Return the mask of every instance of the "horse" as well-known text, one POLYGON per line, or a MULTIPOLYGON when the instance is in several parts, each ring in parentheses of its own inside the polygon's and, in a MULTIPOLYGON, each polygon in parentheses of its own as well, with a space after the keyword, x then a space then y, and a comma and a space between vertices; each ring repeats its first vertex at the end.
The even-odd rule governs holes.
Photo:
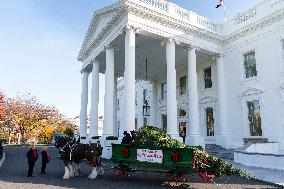
POLYGON ((89 163, 92 167, 92 171, 90 175, 87 177, 90 179, 96 179, 98 175, 104 175, 104 171, 101 166, 100 168, 99 166, 101 163, 102 148, 98 141, 96 144, 84 144, 78 143, 69 139, 65 137, 56 137, 55 140, 55 147, 59 149, 59 153, 60 159, 62 159, 64 163, 65 167, 65 173, 63 177, 63 179, 70 179, 70 177, 78 176, 79 174, 79 163, 84 162, 89 163), (72 161, 74 164, 74 168, 73 170, 72 161))

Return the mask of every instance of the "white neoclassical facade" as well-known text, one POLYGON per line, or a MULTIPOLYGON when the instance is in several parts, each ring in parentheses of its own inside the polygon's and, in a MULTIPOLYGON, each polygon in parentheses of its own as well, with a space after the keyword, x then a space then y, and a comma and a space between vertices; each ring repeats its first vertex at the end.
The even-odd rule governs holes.
POLYGON ((121 136, 124 131, 132 131, 144 125, 149 125, 159 127, 175 138, 182 140, 181 135, 186 134, 186 144, 193 145, 217 144, 227 148, 241 148, 246 143, 254 143, 255 146, 235 154, 236 161, 242 162, 242 156, 250 155, 259 153, 265 156, 271 155, 277 158, 283 158, 284 150, 284 0, 265 0, 223 24, 219 24, 164 0, 121 0, 116 3, 99 10, 95 11, 80 52, 78 58, 82 63, 82 88, 80 122, 80 134, 83 141, 93 140, 98 134, 99 73, 105 74, 104 123, 102 140, 109 136, 121 136), (91 93, 90 130, 87 134, 87 121, 88 89, 90 85, 91 93), (89 74, 92 78, 92 82, 88 84, 89 74))

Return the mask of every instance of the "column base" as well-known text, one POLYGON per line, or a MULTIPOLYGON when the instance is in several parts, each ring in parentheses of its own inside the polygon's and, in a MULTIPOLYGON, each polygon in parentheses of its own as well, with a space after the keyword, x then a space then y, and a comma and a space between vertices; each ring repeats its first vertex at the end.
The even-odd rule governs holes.
POLYGON ((216 144, 221 146, 227 149, 231 147, 230 140, 230 139, 229 135, 225 134, 223 135, 216 136, 216 144))
POLYGON ((94 138, 98 136, 97 135, 93 136, 89 136, 89 143, 98 143, 96 142, 100 139, 95 138, 97 139, 94 138))
POLYGON ((188 136, 187 136, 185 140, 187 145, 192 146, 202 146, 205 150, 205 144, 204 137, 203 137, 200 135, 190 135, 188 136))
POLYGON ((89 142, 88 136, 80 136, 80 143, 84 144, 88 144, 89 142))

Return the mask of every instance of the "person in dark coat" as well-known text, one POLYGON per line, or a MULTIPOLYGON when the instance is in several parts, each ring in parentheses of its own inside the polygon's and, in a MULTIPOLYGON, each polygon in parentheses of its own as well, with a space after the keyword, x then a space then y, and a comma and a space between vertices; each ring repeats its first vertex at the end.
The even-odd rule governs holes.
POLYGON ((36 162, 38 158, 38 154, 36 149, 34 145, 27 153, 26 155, 28 159, 29 168, 28 171, 28 177, 33 177, 33 170, 35 163, 36 162))
POLYGON ((124 131, 123 135, 124 133, 124 136, 122 140, 121 144, 131 144, 132 143, 132 139, 130 135, 127 131, 124 131))
POLYGON ((42 160, 41 174, 46 174, 45 168, 46 170, 46 164, 49 163, 50 157, 47 151, 47 148, 45 147, 43 147, 41 152, 42 160))

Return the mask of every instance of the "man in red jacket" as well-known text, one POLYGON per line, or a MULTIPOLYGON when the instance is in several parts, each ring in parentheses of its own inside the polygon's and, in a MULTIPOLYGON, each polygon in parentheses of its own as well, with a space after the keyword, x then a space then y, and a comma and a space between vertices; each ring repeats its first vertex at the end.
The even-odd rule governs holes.
POLYGON ((35 146, 35 144, 27 153, 27 155, 26 155, 28 159, 29 168, 28 171, 28 177, 33 177, 33 170, 35 163, 36 162, 38 158, 38 154, 36 149, 35 146))

